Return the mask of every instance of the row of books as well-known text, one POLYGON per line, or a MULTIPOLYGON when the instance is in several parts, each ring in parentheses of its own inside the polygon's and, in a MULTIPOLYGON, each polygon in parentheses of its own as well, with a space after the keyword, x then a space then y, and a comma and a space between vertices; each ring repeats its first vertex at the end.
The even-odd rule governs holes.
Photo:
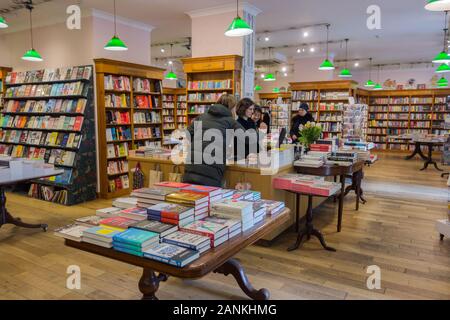
POLYGON ((426 120, 437 119, 438 116, 442 116, 443 118, 443 113, 442 115, 432 114, 419 113, 415 114, 411 114, 410 119, 413 120, 426 120))
POLYGON ((135 78, 133 83, 134 87, 134 91, 142 93, 161 93, 162 83, 160 80, 153 80, 142 78, 135 78))
POLYGON ((83 116, 72 117, 68 116, 53 117, 49 116, 33 116, 29 117, 25 116, 20 116, 8 115, 0 114, 0 126, 3 128, 12 128, 10 129, 18 128, 52 130, 80 131, 81 131, 84 120, 83 116))
POLYGON ((115 144, 108 144, 107 147, 107 158, 109 159, 121 157, 127 157, 128 155, 129 147, 128 143, 119 143, 115 144))
POLYGON ((336 122, 338 123, 330 122, 324 122, 326 123, 321 123, 322 128, 324 132, 342 132, 343 125, 341 124, 343 123, 336 122))
POLYGON ((387 121, 387 126, 390 127, 401 127, 408 128, 408 122, 403 121, 399 122, 401 121, 389 121, 388 123, 387 121))
POLYGON ((310 90, 312 91, 293 91, 292 94, 292 99, 295 100, 299 100, 303 101, 307 100, 309 101, 314 100, 318 100, 318 91, 314 90, 310 90))
POLYGON ((23 85, 16 87, 10 87, 6 89, 5 97, 11 98, 32 97, 72 96, 85 95, 85 88, 86 90, 85 83, 81 82, 50 84, 27 85, 23 85))
POLYGON ((129 189, 130 186, 129 179, 128 175, 123 175, 114 179, 109 179, 108 182, 108 192, 112 193, 118 191, 126 189, 129 189))
POLYGON ((33 198, 34 198, 55 203, 65 205, 68 203, 68 190, 59 190, 55 187, 36 184, 31 184, 28 195, 33 198))
MULTIPOLYGON (((369 120, 388 120, 388 114, 386 113, 382 113, 384 114, 370 114, 369 116, 369 120)), ((408 116, 408 114, 405 115, 408 116)))
MULTIPOLYGON (((398 129, 387 129, 387 132, 385 129, 385 133, 386 131, 388 135, 398 135, 407 134, 408 132, 408 130, 406 129, 400 129, 396 128, 398 129)), ((398 141, 397 139, 396 141, 398 141)))
POLYGON ((320 116, 320 122, 324 122, 328 121, 335 122, 339 122, 343 121, 343 117, 341 115, 337 115, 334 113, 321 113, 320 116))
POLYGON ((161 138, 161 132, 159 127, 149 127, 145 128, 135 128, 134 131, 135 139, 149 139, 153 138, 157 139, 161 138))
POLYGON ((188 89, 191 90, 196 90, 217 89, 231 89, 232 87, 232 80, 228 79, 230 80, 216 81, 189 81, 188 84, 188 89))
POLYGON ((344 109, 344 104, 342 103, 320 103, 319 106, 318 105, 320 111, 343 111, 344 109))
POLYGON ((128 112, 124 112, 114 111, 116 112, 110 111, 106 111, 106 123, 109 124, 130 124, 130 115, 128 112))
POLYGON ((128 161, 124 160, 116 160, 114 161, 108 161, 107 166, 107 171, 108 175, 127 174, 129 170, 128 161))
POLYGON ((51 69, 45 69, 29 71, 13 72, 8 73, 5 79, 7 84, 35 83, 44 82, 52 82, 74 80, 78 80, 82 79, 89 80, 92 74, 92 66, 82 66, 78 67, 71 67, 51 69))
POLYGON ((165 109, 174 109, 175 107, 175 106, 174 102, 165 102, 167 101, 163 102, 162 107, 165 109))
POLYGON ((129 77, 121 76, 109 75, 105 75, 104 80, 104 86, 105 90, 126 91, 131 91, 130 79, 129 77))
POLYGON ((321 91, 320 94, 320 100, 344 100, 348 99, 350 95, 348 91, 335 91, 337 92, 329 91, 321 91))
POLYGON ((173 116, 174 114, 174 110, 172 109, 164 109, 162 112, 163 116, 173 116))
POLYGON ((73 173, 73 169, 64 169, 64 173, 60 175, 41 179, 43 181, 51 182, 64 185, 69 185, 72 183, 73 173))
POLYGON ((207 112, 211 106, 209 105, 194 105, 189 108, 189 114, 202 114, 207 112))
POLYGON ((306 175, 298 174, 289 174, 282 176, 278 177, 273 180, 273 186, 275 189, 292 191, 300 193, 309 194, 328 197, 333 195, 337 193, 341 188, 339 183, 325 181, 324 177, 306 175))
POLYGON ((138 95, 134 97, 135 102, 135 106, 136 108, 145 109, 158 109, 159 107, 159 99, 153 95, 149 96, 145 95, 138 95))
POLYGON ((47 101, 43 100, 29 100, 25 101, 9 100, 5 105, 4 112, 15 113, 78 113, 83 114, 86 108, 87 100, 83 98, 81 99, 51 99, 47 101))
POLYGON ((0 130, 0 141, 3 142, 19 144, 24 144, 38 146, 46 146, 78 149, 80 145, 82 139, 80 134, 71 133, 51 132, 32 131, 12 130, 0 130))
POLYGON ((216 102, 220 98, 222 94, 218 93, 197 93, 193 94, 189 94, 188 97, 188 101, 195 102, 201 102, 205 101, 210 102, 216 102))
POLYGON ((367 132, 369 133, 367 134, 386 134, 386 132, 387 132, 385 128, 369 128, 367 132))
POLYGON ((57 149, 50 149, 34 147, 30 147, 21 145, 13 145, 15 146, 7 145, 0 145, 0 154, 13 157, 14 158, 22 158, 32 160, 43 160, 47 163, 57 166, 73 167, 75 161, 76 153, 69 151, 57 149))
POLYGON ((411 128, 430 128, 430 122, 428 121, 412 121, 410 122, 411 128))
POLYGON ((130 96, 126 94, 106 94, 105 97, 105 107, 108 108, 129 108, 130 106, 130 96))
MULTIPOLYGON (((407 113, 399 113, 397 114, 390 114, 389 117, 390 120, 409 120, 409 114, 407 113)), ((427 117, 427 115, 425 114, 411 114, 411 118, 413 118, 416 116, 417 116, 422 119, 423 117, 427 117)), ((387 118, 387 113, 385 118, 386 120, 387 118)))
POLYGON ((161 118, 160 113, 153 111, 151 112, 135 112, 133 118, 134 116, 134 123, 138 124, 142 124, 151 123, 156 124, 161 123, 161 118))
POLYGON ((107 142, 117 141, 130 140, 131 140, 131 130, 130 128, 122 127, 119 127, 115 128, 106 128, 106 134, 107 142))

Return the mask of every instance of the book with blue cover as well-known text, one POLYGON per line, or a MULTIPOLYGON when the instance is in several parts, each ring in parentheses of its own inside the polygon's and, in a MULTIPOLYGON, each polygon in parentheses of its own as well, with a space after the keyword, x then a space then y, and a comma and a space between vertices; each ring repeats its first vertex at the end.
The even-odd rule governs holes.
POLYGON ((141 257, 143 257, 143 255, 142 251, 137 251, 128 249, 123 247, 117 246, 113 246, 113 249, 117 251, 133 255, 141 257))
POLYGON ((144 257, 179 267, 183 267, 199 258, 200 255, 198 251, 180 247, 175 245, 164 243, 159 243, 152 246, 144 251, 144 257))
POLYGON ((154 242, 159 242, 159 234, 153 232, 136 229, 129 229, 124 232, 113 237, 114 242, 119 242, 137 246, 141 247, 145 247, 154 242))

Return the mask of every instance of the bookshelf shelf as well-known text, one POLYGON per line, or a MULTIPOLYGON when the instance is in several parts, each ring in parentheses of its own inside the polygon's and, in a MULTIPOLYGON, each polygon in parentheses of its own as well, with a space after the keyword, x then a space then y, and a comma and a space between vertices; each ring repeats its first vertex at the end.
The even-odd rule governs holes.
MULTIPOLYGON (((0 129, 0 153, 30 159, 42 159, 48 163, 53 163, 55 167, 64 169, 64 175, 47 179, 36 180, 31 184, 29 194, 32 197, 65 205, 72 205, 96 199, 96 156, 94 151, 96 146, 93 81, 93 66, 78 66, 74 67, 9 73, 5 79, 6 99, 5 110, 1 112, 1 117, 12 117, 15 121, 18 116, 28 123, 32 117, 40 118, 42 122, 47 121, 52 121, 57 118, 62 121, 63 117, 80 119, 80 130, 27 128, 25 123, 22 128, 5 126, 0 129), (76 95, 14 96, 16 92, 23 90, 27 93, 32 91, 31 87, 45 88, 57 92, 68 83, 72 83, 76 85, 68 86, 83 94, 76 95), (15 104, 11 101, 42 101, 47 112, 11 112, 15 104), (76 100, 78 105, 85 102, 84 112, 51 112, 47 110, 55 110, 52 100, 61 100, 61 104, 68 106, 76 100)), ((72 124, 60 122, 57 127, 73 128, 72 124)), ((67 107, 61 110, 69 110, 67 107)))
POLYGON ((97 91, 97 105, 99 141, 99 158, 100 168, 99 173, 100 179, 99 194, 101 198, 109 199, 122 196, 130 193, 130 186, 128 173, 113 175, 108 174, 108 164, 119 166, 121 161, 127 163, 128 150, 132 150, 145 145, 161 145, 162 138, 155 137, 162 135, 162 123, 142 123, 143 120, 162 119, 162 82, 164 70, 159 68, 148 66, 106 59, 95 59, 97 91), (129 117, 130 123, 120 125, 107 121, 108 112, 124 112, 127 120, 129 117), (137 136, 143 136, 153 134, 155 138, 147 139, 141 139, 137 136), (121 156, 123 151, 127 156, 121 156), (112 105, 116 107, 105 107, 112 105), (111 157, 115 152, 116 156, 111 157))

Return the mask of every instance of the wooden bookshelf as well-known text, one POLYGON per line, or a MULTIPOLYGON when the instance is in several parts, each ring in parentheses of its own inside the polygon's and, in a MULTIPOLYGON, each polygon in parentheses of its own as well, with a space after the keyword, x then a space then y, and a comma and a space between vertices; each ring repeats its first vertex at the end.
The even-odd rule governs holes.
POLYGON ((264 112, 270 112, 270 105, 278 103, 279 99, 281 98, 282 105, 283 104, 287 104, 291 105, 292 94, 289 90, 289 92, 275 93, 260 93, 258 94, 259 98, 259 103, 264 112))
POLYGON ((12 68, 6 67, 0 67, 0 112, 3 108, 3 98, 4 92, 6 87, 4 86, 6 77, 8 73, 12 71, 12 68))
POLYGON ((173 125, 172 129, 163 128, 164 136, 169 136, 176 129, 183 129, 187 127, 187 113, 186 92, 186 88, 163 88, 163 124, 165 124, 167 119, 169 120, 168 123, 172 123, 173 125))
POLYGON ((207 111, 209 107, 216 102, 221 94, 226 93, 238 96, 241 94, 241 79, 242 57, 235 55, 229 55, 225 56, 221 56, 198 58, 186 58, 182 60, 187 78, 186 98, 188 123, 189 124, 199 115, 207 111))
POLYGON ((95 59, 97 91, 97 124, 99 141, 98 146, 98 155, 100 167, 99 172, 100 180, 99 193, 101 197, 107 199, 119 197, 131 193, 128 175, 130 170, 127 159, 128 150, 136 149, 141 146, 161 146, 163 136, 162 107, 163 103, 162 94, 162 81, 165 70, 160 68, 106 59, 95 59), (124 117, 114 117, 116 111, 124 117), (113 86, 107 85, 112 76, 113 86), (110 131, 113 138, 108 137, 110 131), (114 101, 118 103, 111 104, 110 101, 114 101), (116 166, 120 170, 115 170, 116 166))
POLYGON ((47 163, 54 164, 56 168, 65 170, 63 175, 43 180, 36 180, 31 184, 29 195, 36 198, 66 205, 73 205, 96 199, 97 182, 96 173, 96 157, 95 150, 96 146, 93 77, 93 66, 79 66, 50 70, 38 70, 9 73, 5 86, 5 101, 4 108, 1 114, 0 144, 1 154, 37 160, 43 160, 47 163), (64 94, 63 86, 71 86, 76 89, 76 95, 64 94), (43 86, 52 86, 49 94, 42 92, 43 86), (50 78, 50 72, 55 76, 52 81, 44 81, 50 78), (31 94, 33 86, 36 94, 31 94), (62 91, 52 90, 59 87, 62 91), (19 118, 24 120, 19 123, 19 118))
POLYGON ((349 97, 356 97, 357 86, 357 82, 349 80, 340 80, 338 81, 326 81, 290 83, 292 94, 292 99, 291 118, 293 118, 297 112, 301 103, 307 103, 310 108, 310 112, 316 121, 321 123, 324 127, 323 134, 324 138, 335 136, 342 137, 343 125, 344 104, 349 104, 349 97))
POLYGON ((444 134, 449 132, 444 127, 445 117, 450 114, 450 110, 448 106, 447 98, 450 94, 450 89, 420 89, 415 90, 391 90, 369 91, 369 119, 368 140, 377 143, 379 150, 389 150, 409 152, 413 146, 408 141, 404 141, 391 139, 391 137, 403 134, 415 133, 432 134, 444 134))

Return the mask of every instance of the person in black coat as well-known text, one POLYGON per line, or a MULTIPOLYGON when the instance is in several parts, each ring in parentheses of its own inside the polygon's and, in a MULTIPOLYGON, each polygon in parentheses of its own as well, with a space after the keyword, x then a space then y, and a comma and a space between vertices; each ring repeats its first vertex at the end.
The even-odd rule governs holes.
MULTIPOLYGON (((258 134, 258 130, 257 125, 252 118, 255 110, 255 103, 251 99, 247 98, 242 98, 238 103, 236 108, 236 112, 238 116, 237 122, 242 125, 242 126, 246 131, 252 130, 252 132, 247 132, 248 134, 255 133, 251 140, 250 138, 245 138, 245 146, 246 144, 245 153, 245 159, 251 153, 250 146, 256 143, 256 147, 254 150, 257 154, 259 151, 258 134)), ((238 151, 236 147, 235 153, 236 155, 238 151)), ((237 146, 237 144, 234 145, 237 146)))
POLYGON ((235 119, 235 114, 236 100, 233 95, 224 94, 215 105, 211 106, 207 112, 195 119, 193 123, 188 128, 191 139, 190 158, 190 163, 186 163, 185 167, 185 171, 182 182, 206 186, 223 187, 223 179, 226 169, 227 146, 226 135, 226 131, 230 129, 235 130, 244 129, 235 119), (212 144, 218 143, 215 141, 194 141, 195 130, 194 123, 202 121, 202 131, 196 134, 202 137, 206 130, 211 129, 219 130, 223 136, 223 144, 215 147, 223 149, 223 158, 221 163, 206 164, 203 155, 204 150, 212 144), (195 165, 195 159, 202 159, 202 163, 195 165), (194 147, 201 142, 201 147, 194 147))
POLYGON ((305 125, 309 122, 315 122, 314 118, 313 117, 309 112, 309 107, 306 103, 302 103, 299 108, 298 113, 292 120, 290 135, 293 142, 294 143, 298 142, 299 130, 300 132, 300 127, 305 125))

